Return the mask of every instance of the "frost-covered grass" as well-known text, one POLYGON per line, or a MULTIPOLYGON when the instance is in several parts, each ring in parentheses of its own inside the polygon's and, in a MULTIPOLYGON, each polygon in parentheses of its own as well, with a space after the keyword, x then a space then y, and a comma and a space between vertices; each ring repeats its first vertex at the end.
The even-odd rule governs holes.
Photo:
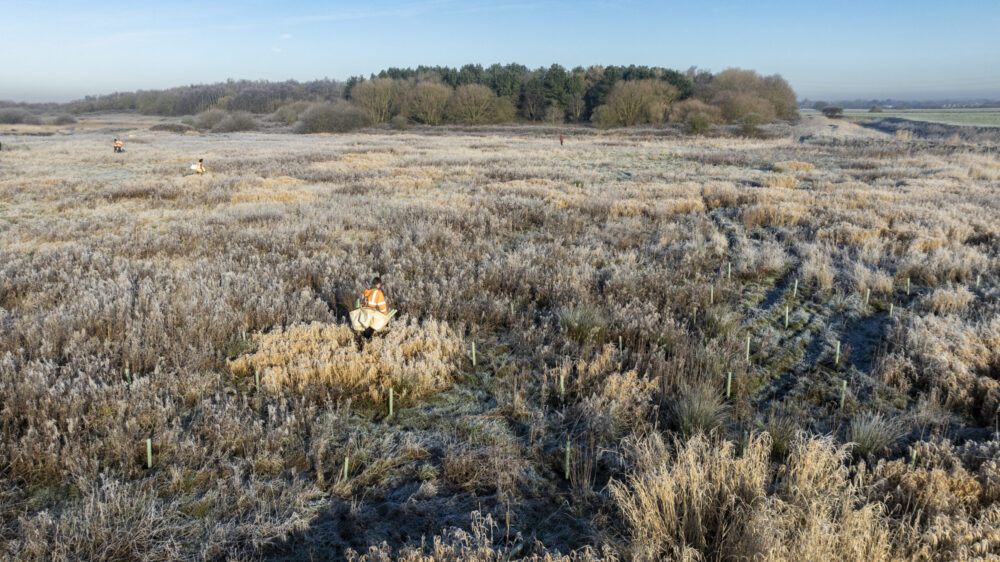
POLYGON ((551 130, 528 127, 410 129, 337 135, 155 133, 118 115, 104 129, 85 115, 62 136, 4 136, 0 170, 0 554, 15 559, 244 558, 315 555, 323 545, 354 549, 370 558, 504 559, 509 556, 591 558, 934 558, 997 555, 1000 446, 989 437, 1000 405, 1000 194, 1000 160, 975 145, 922 142, 808 121, 771 139, 666 136, 660 131, 570 131, 562 148, 551 130), (399 316, 388 334, 355 340, 344 317, 376 273, 399 316), (861 419, 895 420, 891 436, 852 456, 847 442, 860 442, 861 419), (209 174, 194 177, 187 167, 203 157, 209 174), (124 137, 126 153, 111 154, 111 137, 124 137), (362 532, 337 531, 345 516, 362 532))

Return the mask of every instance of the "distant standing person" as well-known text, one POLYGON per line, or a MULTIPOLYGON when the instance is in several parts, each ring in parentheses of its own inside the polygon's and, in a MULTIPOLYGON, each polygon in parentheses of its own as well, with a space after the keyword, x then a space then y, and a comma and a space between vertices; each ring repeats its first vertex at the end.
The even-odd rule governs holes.
POLYGON ((190 168, 200 175, 204 174, 206 170, 203 163, 203 159, 199 159, 196 164, 192 165, 190 168))
POLYGON ((564 138, 563 134, 560 134, 559 137, 559 141, 561 146, 565 145, 564 144, 564 138))
POLYGON ((119 153, 124 152, 123 147, 123 140, 122 142, 120 138, 115 138, 113 142, 114 151, 115 153, 119 153))

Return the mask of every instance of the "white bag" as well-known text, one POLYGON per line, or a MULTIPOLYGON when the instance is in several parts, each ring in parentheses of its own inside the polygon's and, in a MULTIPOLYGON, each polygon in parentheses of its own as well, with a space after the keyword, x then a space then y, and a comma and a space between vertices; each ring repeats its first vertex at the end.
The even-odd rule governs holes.
POLYGON ((354 330, 360 332, 370 328, 375 332, 379 332, 385 328, 389 321, 389 317, 375 309, 365 307, 361 307, 350 312, 349 316, 354 330))

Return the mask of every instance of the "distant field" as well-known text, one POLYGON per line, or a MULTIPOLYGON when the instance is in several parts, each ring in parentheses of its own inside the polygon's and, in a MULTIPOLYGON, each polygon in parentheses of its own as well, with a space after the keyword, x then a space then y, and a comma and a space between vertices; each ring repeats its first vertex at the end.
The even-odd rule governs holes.
POLYGON ((1000 109, 995 108, 987 109, 958 109, 936 110, 886 110, 880 113, 871 113, 867 110, 845 110, 845 116, 853 119, 886 118, 891 117, 917 121, 940 123, 952 125, 961 125, 987 127, 1000 127, 1000 109))

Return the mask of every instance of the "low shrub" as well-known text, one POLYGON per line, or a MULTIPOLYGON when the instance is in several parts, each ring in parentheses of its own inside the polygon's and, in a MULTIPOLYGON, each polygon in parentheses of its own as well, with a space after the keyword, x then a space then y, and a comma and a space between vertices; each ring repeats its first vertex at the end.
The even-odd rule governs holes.
POLYGON ((26 110, 19 108, 5 108, 0 110, 0 123, 7 124, 40 124, 40 119, 26 110))
POLYGON ((285 105, 279 108, 268 117, 269 120, 290 125, 294 125, 298 120, 300 115, 308 109, 311 105, 309 102, 301 101, 285 105))
POLYGON ((370 124, 368 117, 356 106, 346 101, 339 101, 335 103, 322 103, 312 105, 300 115, 293 132, 304 134, 317 133, 334 133, 345 132, 364 127, 370 124))
POLYGON ((751 112, 745 114, 734 122, 739 126, 740 133, 742 136, 751 137, 759 136, 761 131, 760 126, 765 124, 768 121, 766 117, 756 112, 751 112))
POLYGON ((696 116, 707 121, 709 125, 723 122, 721 108, 708 104, 700 100, 691 98, 686 100, 675 103, 671 107, 669 115, 670 121, 675 122, 684 123, 688 122, 692 116, 696 116))
POLYGON ((688 134, 700 135, 706 133, 712 128, 713 124, 712 120, 705 113, 689 113, 685 120, 685 129, 688 134))
POLYGON ((211 132, 216 133, 223 133, 244 131, 257 130, 257 124, 252 115, 247 112, 236 112, 228 115, 221 121, 211 128, 211 132))
POLYGON ((843 107, 835 106, 826 106, 821 110, 824 115, 829 118, 838 118, 843 117, 844 111, 843 107))
POLYGON ((410 124, 408 119, 405 115, 399 114, 401 115, 397 115, 390 120, 390 125, 393 129, 400 130, 406 130, 410 128, 410 124))
POLYGON ((194 130, 194 127, 183 123, 161 123, 153 126, 148 129, 151 131, 166 132, 179 133, 183 133, 194 130))
POLYGON ((196 128, 208 131, 223 121, 228 115, 224 110, 218 109, 212 109, 200 113, 193 117, 189 124, 196 128))

